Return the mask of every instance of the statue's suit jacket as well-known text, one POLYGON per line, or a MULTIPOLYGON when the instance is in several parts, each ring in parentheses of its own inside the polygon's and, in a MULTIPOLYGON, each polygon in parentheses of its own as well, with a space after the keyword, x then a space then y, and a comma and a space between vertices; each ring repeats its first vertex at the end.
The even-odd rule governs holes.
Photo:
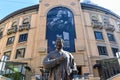
POLYGON ((59 53, 56 49, 55 51, 48 53, 46 57, 45 57, 43 61, 43 65, 45 69, 49 70, 49 76, 48 80, 71 80, 72 79, 72 75, 71 75, 73 70, 77 70, 76 67, 75 63, 74 62, 74 58, 71 53, 67 52, 68 51, 60 50, 59 53), (60 57, 64 57, 64 60, 61 60, 60 57))

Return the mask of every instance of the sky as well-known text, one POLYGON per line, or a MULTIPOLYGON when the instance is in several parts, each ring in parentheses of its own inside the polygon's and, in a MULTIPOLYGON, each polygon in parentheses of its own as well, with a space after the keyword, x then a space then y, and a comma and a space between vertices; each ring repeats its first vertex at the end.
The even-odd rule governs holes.
POLYGON ((11 13, 15 11, 29 6, 34 5, 39 3, 39 0, 0 0, 0 20, 11 13))
MULTIPOLYGON (((0 0, 0 20, 11 13, 15 11, 29 6, 34 5, 39 3, 39 0, 0 0)), ((103 7, 112 11, 118 15, 120 16, 120 10, 119 6, 120 4, 120 0, 91 0, 91 2, 99 6, 103 7)), ((84 0, 81 0, 82 3, 84 0)))
MULTIPOLYGON (((120 0, 90 0, 91 2, 97 5, 105 8, 115 13, 120 16, 120 7, 119 9, 120 5, 120 0)), ((84 0, 81 0, 82 3, 84 0)))

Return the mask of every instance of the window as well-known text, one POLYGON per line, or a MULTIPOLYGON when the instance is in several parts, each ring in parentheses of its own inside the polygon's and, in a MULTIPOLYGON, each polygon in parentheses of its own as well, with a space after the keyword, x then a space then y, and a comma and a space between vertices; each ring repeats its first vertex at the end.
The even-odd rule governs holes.
POLYGON ((2 30, 1 32, 0 30, 0 40, 2 38, 3 34, 2 30))
POLYGON ((118 52, 118 48, 111 48, 114 56, 116 56, 116 52, 118 52))
POLYGON ((102 32, 94 31, 95 36, 96 40, 103 40, 103 37, 102 32))
POLYGON ((7 44, 5 45, 9 45, 14 43, 15 36, 11 36, 13 37, 9 37, 7 41, 7 44))
POLYGON ((107 55, 107 50, 105 46, 98 46, 98 49, 99 55, 107 55))
POLYGON ((115 42, 115 39, 113 34, 107 33, 107 34, 109 41, 115 42))
POLYGON ((3 36, 3 28, 0 28, 0 40, 3 36))
POLYGON ((28 34, 27 33, 25 34, 21 34, 19 37, 19 42, 27 41, 28 34))
POLYGON ((11 52, 12 51, 8 51, 3 54, 8 57, 7 60, 10 60, 11 52))
POLYGON ((117 21, 118 32, 119 30, 120 32, 120 21, 117 21))
POLYGON ((25 48, 20 48, 22 49, 17 49, 16 54, 16 55, 15 59, 20 58, 24 58, 25 52, 25 48))

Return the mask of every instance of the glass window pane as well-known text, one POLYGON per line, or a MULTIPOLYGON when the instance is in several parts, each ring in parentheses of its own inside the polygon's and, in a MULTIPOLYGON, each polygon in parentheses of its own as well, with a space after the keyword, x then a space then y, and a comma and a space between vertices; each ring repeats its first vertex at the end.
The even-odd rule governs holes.
POLYGON ((113 34, 107 33, 107 34, 109 41, 111 41, 115 42, 115 39, 113 34))
POLYGON ((3 54, 6 55, 8 57, 7 60, 10 60, 11 52, 12 51, 8 51, 3 54))
POLYGON ((16 53, 16 57, 14 58, 24 58, 25 52, 25 48, 21 48, 23 49, 17 49, 16 53))
POLYGON ((113 55, 116 56, 116 52, 120 51, 117 49, 119 48, 112 48, 113 55))
POLYGON ((27 33, 25 34, 21 34, 19 37, 19 42, 27 41, 28 34, 27 33))
POLYGON ((5 45, 9 45, 14 43, 15 36, 11 36, 13 37, 9 37, 7 41, 7 44, 5 45))
POLYGON ((103 37, 102 32, 94 31, 95 37, 97 40, 103 40, 103 37))
POLYGON ((0 39, 1 39, 3 35, 3 31, 0 30, 0 39))
POLYGON ((98 46, 98 49, 99 55, 107 55, 107 50, 105 46, 98 46))

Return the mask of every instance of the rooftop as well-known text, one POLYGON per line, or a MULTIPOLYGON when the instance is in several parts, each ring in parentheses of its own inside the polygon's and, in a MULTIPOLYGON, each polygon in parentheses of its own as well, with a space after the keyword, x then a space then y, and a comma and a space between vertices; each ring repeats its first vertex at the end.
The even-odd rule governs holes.
MULTIPOLYGON (((105 8, 98 6, 94 4, 85 3, 81 3, 81 5, 82 9, 93 10, 98 10, 106 13, 107 14, 113 15, 114 16, 120 19, 120 16, 119 16, 113 12, 105 8)), ((35 4, 37 5, 30 6, 16 11, 8 15, 2 19, 0 20, 0 24, 7 20, 8 19, 16 15, 24 12, 27 11, 31 10, 36 9, 38 10, 39 6, 39 4, 35 4)))

